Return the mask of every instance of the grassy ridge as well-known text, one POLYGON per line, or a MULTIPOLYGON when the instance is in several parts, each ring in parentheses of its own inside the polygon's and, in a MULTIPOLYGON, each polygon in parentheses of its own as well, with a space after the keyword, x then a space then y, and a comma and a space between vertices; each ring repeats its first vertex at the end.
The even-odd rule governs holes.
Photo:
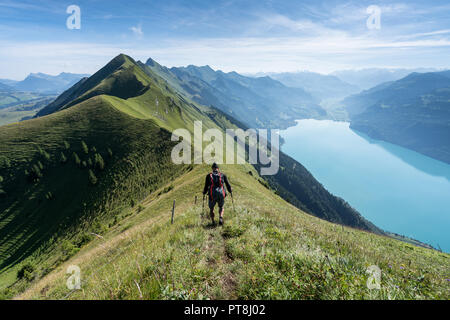
MULTIPOLYGON (((291 293, 290 298, 327 297, 325 292, 298 293, 287 285, 287 277, 279 288, 275 282, 283 278, 284 268, 270 269, 281 263, 299 273, 290 257, 298 253, 298 241, 302 241, 302 250, 326 251, 328 265, 335 263, 330 257, 342 253, 336 245, 337 237, 347 233, 355 236, 345 239, 344 257, 357 259, 345 271, 361 280, 365 271, 362 265, 380 258, 364 248, 374 242, 382 250, 392 245, 392 249, 382 254, 381 264, 397 255, 403 244, 350 229, 343 229, 307 215, 280 199, 274 191, 303 210, 333 221, 371 229, 367 222, 326 191, 302 166, 286 157, 281 157, 281 172, 276 180, 264 181, 251 166, 224 166, 239 196, 240 202, 224 230, 209 228, 208 222, 199 220, 199 206, 192 205, 195 193, 201 190, 206 166, 177 166, 172 164, 170 153, 174 143, 170 141, 170 132, 177 128, 186 128, 191 131, 195 120, 202 120, 204 128, 233 128, 238 124, 219 111, 192 103, 173 89, 157 75, 143 72, 131 58, 119 55, 92 77, 81 81, 49 105, 46 112, 60 110, 47 116, 0 128, 0 168, 2 173, 0 199, 0 289, 10 287, 0 293, 0 297, 11 297, 33 284, 40 288, 28 291, 23 297, 64 297, 67 293, 65 288, 62 263, 73 257, 94 280, 91 291, 82 293, 84 298, 134 298, 133 287, 147 286, 147 298, 204 297, 279 298, 291 293), (142 268, 137 268, 141 278, 134 278, 135 271, 129 262, 139 258, 140 253, 162 263, 150 271, 156 278, 143 277, 142 268), (257 287, 249 282, 249 275, 234 269, 243 266, 248 271, 261 270, 251 278, 265 279, 265 270, 272 270, 272 277, 257 292, 250 289, 257 287), (113 293, 106 284, 110 276, 101 270, 115 267, 108 262, 116 253, 120 268, 114 280, 120 285, 113 293), (177 199, 177 220, 181 222, 175 226, 166 225, 173 198, 177 199), (282 256, 274 256, 265 263, 260 256, 262 246, 282 256), (137 230, 144 230, 141 247, 133 247, 137 230), (215 255, 198 254, 206 241, 215 255), (214 260, 216 264, 198 265, 194 258, 214 260), (186 294, 186 288, 195 285, 198 295, 186 294), (208 276, 207 266, 216 268, 213 273, 208 276), (121 288, 125 282, 129 288, 121 288)), ((410 245, 405 252, 412 251, 417 265, 413 275, 431 273, 424 290, 420 289, 419 298, 441 297, 445 282, 441 282, 443 266, 448 266, 448 256, 430 251, 420 251, 410 245)), ((322 253, 318 259, 309 262, 314 274, 326 271, 322 253)), ((321 286, 323 274, 318 278, 310 279, 309 285, 321 286)), ((409 287, 397 297, 413 297, 409 287)), ((355 295, 338 292, 344 297, 357 297, 355 295)), ((359 283, 358 294, 366 298, 359 283)), ((337 265, 330 267, 334 276, 337 265)), ((82 297, 76 291, 73 297, 82 297)))
POLYGON ((450 295, 448 279, 450 255, 410 245, 385 237, 333 224, 309 215, 288 204, 260 183, 256 172, 250 166, 235 166, 223 167, 234 187, 236 211, 232 210, 231 199, 227 199, 225 227, 212 227, 208 219, 202 216, 201 200, 194 204, 195 195, 200 196, 204 173, 209 169, 204 166, 198 166, 173 182, 174 189, 161 195, 153 194, 140 203, 142 207, 82 250, 73 258, 33 286, 18 298, 49 299, 226 299, 234 298, 251 299, 448 299, 450 295), (74 264, 81 268, 82 290, 71 291, 66 288, 66 268, 74 264), (382 271, 381 290, 369 290, 366 285, 368 275, 365 270, 372 265, 378 265, 382 271), (170 225, 170 211, 174 198, 176 202, 175 224, 170 225))
MULTIPOLYGON (((17 271, 29 264, 40 268, 33 267, 28 278, 39 278, 67 259, 93 238, 93 234, 109 228, 123 218, 134 204, 159 187, 161 183, 181 174, 188 166, 175 166, 170 159, 170 153, 174 143, 170 141, 171 131, 179 127, 192 129, 194 120, 202 120, 204 129, 222 127, 232 127, 231 123, 220 113, 208 108, 194 105, 173 91, 157 78, 150 78, 142 72, 133 77, 147 88, 140 96, 126 99, 120 98, 120 92, 115 96, 101 94, 49 115, 35 119, 2 127, 0 131, 0 166, 3 180, 0 185, 0 289, 15 283, 17 271)), ((105 81, 88 79, 82 83, 95 82, 97 92, 112 91, 111 87, 118 88, 117 79, 122 87, 130 80, 122 74, 133 74, 137 67, 127 58, 119 56, 106 69, 112 69, 114 74, 105 81), (117 65, 119 58, 124 58, 122 66, 117 65), (117 78, 117 71, 123 75, 117 78)), ((28 283, 19 281, 15 286, 20 292, 28 283)))
MULTIPOLYGON (((222 111, 238 117, 240 121, 253 123, 253 117, 261 117, 262 113, 266 118, 276 122, 279 115, 284 113, 283 107, 287 101, 279 97, 274 101, 269 98, 279 90, 284 91, 283 86, 266 78, 252 79, 243 77, 237 74, 224 74, 220 72, 215 72, 208 67, 189 67, 184 70, 169 69, 160 65, 155 61, 149 59, 146 65, 138 62, 144 72, 151 76, 157 75, 162 78, 173 88, 187 97, 202 104, 219 106, 222 111), (242 89, 241 85, 248 86, 265 97, 263 102, 259 100, 262 96, 257 95, 250 99, 252 105, 258 105, 258 112, 252 111, 251 115, 245 114, 249 107, 245 102, 249 102, 248 97, 244 100, 233 101, 233 90, 227 93, 227 81, 215 87, 209 86, 206 82, 215 82, 212 80, 225 77, 234 84, 233 86, 237 93, 242 89), (194 74, 199 73, 200 79, 193 75, 189 76, 188 68, 194 74), (235 113, 231 111, 230 106, 241 111, 235 113), (266 110, 267 103, 272 106, 266 110), (218 102, 218 97, 222 102, 218 102)), ((326 220, 382 234, 384 232, 368 221, 342 199, 330 194, 301 164, 281 152, 280 157, 280 169, 276 175, 264 177, 268 184, 284 199, 304 211, 326 220)), ((247 129, 248 125, 234 122, 239 128, 247 129)), ((291 111, 298 116, 303 113, 291 107, 291 111)), ((284 96, 288 100, 294 98, 285 92, 284 96)), ((301 97, 294 95, 296 102, 302 101, 301 97)), ((285 121, 290 122, 295 115, 291 114, 292 117, 287 117, 285 121)), ((139 114, 138 105, 132 110, 139 114)), ((266 121, 263 127, 270 126, 266 121)), ((255 167, 259 170, 260 166, 256 163, 255 167)))
MULTIPOLYGON (((3 127, 0 133, 0 159, 2 163, 3 187, 5 194, 0 200, 0 230, 2 237, 0 244, 0 268, 3 274, 11 266, 33 254, 37 256, 41 255, 39 248, 53 248, 59 236, 75 233, 86 225, 90 225, 92 231, 113 222, 116 214, 156 188, 163 181, 183 170, 183 166, 174 166, 170 160, 170 150, 173 144, 170 140, 170 133, 156 125, 153 121, 136 119, 116 110, 101 96, 89 100, 82 104, 47 117, 3 127), (30 174, 37 165, 42 165, 39 177, 35 176, 30 181, 30 174), (96 177, 97 181, 94 186, 89 177, 91 171, 96 177), (98 157, 103 159, 103 168, 99 168, 98 157), (83 150, 82 141, 89 147, 87 153, 83 150), (80 160, 76 164, 75 153, 80 160), (61 160, 63 154, 67 161, 61 160)), ((56 262, 52 259, 46 263, 50 269, 56 262)), ((82 244, 83 239, 72 239, 74 243, 82 244)), ((66 255, 61 253, 60 259, 64 259, 66 255)), ((13 268, 10 273, 16 275, 13 268)))

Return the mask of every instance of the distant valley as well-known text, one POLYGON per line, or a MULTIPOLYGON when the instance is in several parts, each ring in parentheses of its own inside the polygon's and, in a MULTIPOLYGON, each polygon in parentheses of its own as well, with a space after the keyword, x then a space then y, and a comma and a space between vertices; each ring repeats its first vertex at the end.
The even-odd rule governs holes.
MULTIPOLYGON (((90 75, 86 74, 79 74, 67 73, 63 72, 58 75, 50 75, 42 73, 32 73, 28 75, 25 79, 21 81, 17 81, 5 79, 0 79, 0 84, 7 86, 15 91, 24 92, 29 92, 53 94, 59 94, 73 85, 81 79, 90 75)), ((2 88, 0 85, 0 91, 2 88)))
POLYGON ((23 80, 19 81, 4 79, 0 79, 0 125, 6 124, 19 121, 33 117, 38 111, 50 103, 61 93, 88 75, 81 74, 62 73, 56 76, 49 75, 41 73, 32 73, 23 80))

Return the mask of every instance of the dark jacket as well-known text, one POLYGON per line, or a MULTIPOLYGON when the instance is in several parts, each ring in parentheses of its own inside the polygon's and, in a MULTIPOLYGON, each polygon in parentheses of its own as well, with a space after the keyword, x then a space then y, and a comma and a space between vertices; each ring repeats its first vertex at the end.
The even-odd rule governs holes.
MULTIPOLYGON (((210 174, 212 173, 210 173, 206 175, 204 188, 203 193, 204 194, 208 193, 209 190, 211 186, 211 179, 210 174)), ((232 193, 232 189, 230 184, 229 183, 226 175, 220 172, 219 173, 221 176, 222 183, 225 185, 228 191, 228 192, 232 193)))

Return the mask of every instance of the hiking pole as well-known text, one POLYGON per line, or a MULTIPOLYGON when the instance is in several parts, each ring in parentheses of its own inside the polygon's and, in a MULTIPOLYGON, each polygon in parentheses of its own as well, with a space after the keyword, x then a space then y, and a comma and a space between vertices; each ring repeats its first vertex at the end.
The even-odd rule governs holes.
POLYGON ((202 211, 201 216, 204 217, 204 208, 205 198, 205 194, 203 194, 202 209, 202 211))
POLYGON ((233 211, 236 212, 235 210, 234 201, 233 194, 231 191, 230 195, 231 194, 233 209, 233 211))

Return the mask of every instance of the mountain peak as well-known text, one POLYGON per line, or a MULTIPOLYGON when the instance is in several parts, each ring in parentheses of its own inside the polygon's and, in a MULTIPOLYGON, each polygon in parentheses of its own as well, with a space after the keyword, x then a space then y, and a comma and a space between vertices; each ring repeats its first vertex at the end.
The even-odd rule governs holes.
POLYGON ((74 105, 100 94, 105 94, 125 99, 140 94, 146 89, 145 85, 138 78, 137 73, 142 70, 134 59, 124 54, 120 54, 115 57, 102 68, 90 77, 80 80, 51 103, 37 113, 36 117, 43 116, 74 105))
POLYGON ((214 72, 216 71, 209 66, 210 65, 199 66, 193 65, 191 64, 187 66, 186 69, 197 70, 209 72, 214 72))
POLYGON ((109 62, 112 63, 120 63, 122 64, 127 62, 129 62, 127 61, 134 62, 134 59, 127 55, 122 53, 120 53, 114 58, 109 62))
POLYGON ((32 77, 39 78, 45 78, 49 76, 49 75, 39 72, 37 73, 31 73, 25 78, 34 78, 32 77))
POLYGON ((204 65, 206 66, 200 66, 199 68, 202 70, 209 72, 213 72, 215 73, 216 71, 208 65, 204 65))
POLYGON ((159 63, 158 63, 154 60, 152 58, 148 58, 145 64, 152 67, 155 66, 159 66, 159 63))

